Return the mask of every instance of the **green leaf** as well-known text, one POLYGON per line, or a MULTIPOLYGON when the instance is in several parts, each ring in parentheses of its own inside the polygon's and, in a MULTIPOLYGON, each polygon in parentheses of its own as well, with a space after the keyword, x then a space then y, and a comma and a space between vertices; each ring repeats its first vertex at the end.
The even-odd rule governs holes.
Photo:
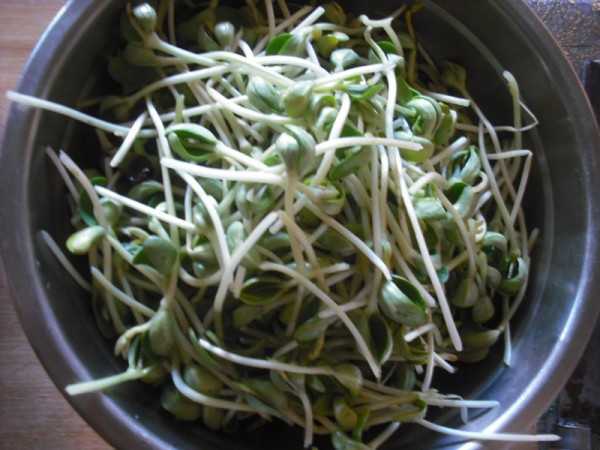
POLYGON ((455 154, 451 157, 450 165, 448 173, 451 175, 451 182, 462 181, 469 184, 475 180, 481 171, 481 164, 479 155, 476 146, 470 146, 470 147, 455 154))
POLYGON ((188 386, 197 391, 208 396, 217 396, 223 388, 223 383, 220 379, 207 369, 195 363, 190 363, 185 368, 183 374, 183 379, 188 386))
POLYGON ((394 383, 395 387, 401 390, 407 391, 411 391, 415 388, 416 378, 415 369, 413 365, 407 362, 399 362, 396 366, 394 373, 394 383))
MULTIPOLYGON (((234 221, 227 227, 226 234, 226 240, 229 248, 232 252, 244 243, 248 235, 243 223, 239 221, 234 221)), ((252 247, 242 258, 241 265, 250 269, 257 267, 260 262, 260 256, 256 247, 252 247)))
POLYGON ((200 48, 202 50, 205 52, 217 51, 221 49, 220 45, 218 44, 208 32, 205 24, 202 24, 198 29, 197 37, 197 41, 200 48))
POLYGON ((177 260, 178 256, 177 250, 170 241, 158 236, 149 236, 142 244, 138 251, 133 255, 133 263, 147 265, 155 269, 161 274, 166 275, 171 271, 177 260))
POLYGON ((201 143, 210 145, 214 147, 219 142, 212 132, 206 128, 198 124, 190 123, 179 123, 167 127, 165 131, 166 134, 175 133, 179 138, 193 140, 201 143))
POLYGON ((128 191, 127 196, 133 199, 138 201, 143 202, 148 198, 158 193, 162 193, 164 189, 163 184, 155 180, 147 180, 142 182, 135 185, 128 191))
POLYGON ((174 326, 174 318, 171 311, 165 309, 161 309, 150 319, 150 326, 148 330, 148 338, 151 350, 155 355, 164 356, 168 356, 175 346, 174 326))
POLYGON ((369 161, 372 153, 368 147, 355 147, 353 151, 348 151, 345 157, 332 167, 328 175, 328 178, 333 181, 339 181, 351 174, 355 173, 369 161))
POLYGON ((421 149, 417 150, 406 149, 401 147, 400 151, 402 158, 408 161, 418 163, 423 162, 430 158, 433 154, 435 149, 434 145, 431 140, 425 137, 416 135, 409 132, 401 131, 394 133, 395 139, 397 139, 421 145, 421 149))
POLYGON ((352 438, 342 431, 337 429, 332 435, 331 440, 332 440, 332 444, 335 450, 370 450, 370 447, 352 438))
POLYGON ((281 92, 272 84, 262 78, 257 76, 252 76, 246 87, 246 94, 251 105, 260 111, 267 114, 272 113, 280 113, 282 109, 281 104, 281 92))
POLYGON ((107 67, 108 72, 111 78, 123 86, 126 92, 130 92, 143 87, 158 79, 159 77, 158 73, 150 67, 137 66, 132 64, 125 60, 123 55, 109 57, 107 67))
POLYGON ((379 298, 379 304, 384 314, 394 321, 404 325, 417 326, 423 325, 427 320, 427 311, 425 302, 417 288, 406 279, 395 274, 391 280, 383 282, 380 289, 379 298))
POLYGON ((363 84, 353 84, 345 87, 344 89, 350 96, 352 98, 356 100, 368 100, 372 98, 385 88, 385 85, 380 83, 380 84, 369 85, 363 84))
POLYGON ((485 295, 479 297, 477 301, 473 306, 471 311, 471 315, 472 319, 475 323, 480 324, 485 323, 493 317, 495 313, 495 308, 493 303, 490 297, 485 295))
POLYGON ((484 236, 481 245, 482 249, 494 248, 500 250, 502 254, 506 254, 508 246, 507 242, 507 238, 502 234, 498 232, 494 231, 487 231, 484 236))
POLYGON ((334 376, 337 382, 347 389, 351 397, 355 398, 359 397, 362 391, 364 379, 361 371, 359 367, 350 363, 341 363, 334 367, 335 371, 334 376))
POLYGON ((488 329, 481 327, 469 327, 461 330, 460 337, 466 351, 471 351, 487 349, 496 343, 500 335, 500 331, 495 329, 488 329))
POLYGON ((317 50, 322 56, 326 58, 330 58, 332 52, 338 48, 339 42, 338 38, 332 34, 325 34, 320 36, 316 42, 317 50))
POLYGON ((327 319, 321 318, 317 315, 315 315, 298 326, 294 332, 293 339, 300 343, 305 343, 310 342, 324 335, 333 320, 329 318, 327 319))
POLYGON ((472 278, 463 278, 458 284, 452 295, 451 295, 449 299, 452 304, 459 307, 464 308, 470 307, 474 305, 477 301, 479 297, 479 290, 476 284, 472 278))
POLYGON ((339 396, 333 399, 333 410, 334 416, 336 420, 343 428, 348 429, 353 429, 356 425, 358 421, 358 416, 354 411, 347 403, 344 397, 339 396))
POLYGON ((71 253, 79 255, 87 254, 94 245, 104 236, 105 232, 104 228, 97 226, 90 226, 73 233, 67 240, 66 244, 67 248, 71 253))
MULTIPOLYGON (((448 190, 446 190, 445 194, 449 201, 452 202, 453 206, 459 215, 463 218, 467 217, 471 210, 475 195, 471 186, 461 181, 452 184, 448 190)), ((455 220, 449 219, 453 222, 455 220)))
POLYGON ((359 56, 354 50, 346 48, 337 49, 332 52, 330 59, 332 63, 338 71, 359 65, 361 61, 359 56))
POLYGON ((262 309, 253 305, 244 304, 239 306, 234 310, 232 315, 234 328, 240 329, 249 324, 255 320, 261 317, 262 309))
POLYGON ((280 54, 284 46, 292 37, 292 35, 288 33, 284 33, 276 36, 270 40, 266 47, 266 55, 275 55, 280 54))
POLYGON ((378 312, 373 313, 366 313, 362 314, 357 323, 357 327, 363 337, 376 361, 381 365, 386 362, 390 355, 393 348, 393 341, 390 327, 385 319, 378 312))
POLYGON ((417 118, 412 127, 413 133, 425 137, 429 139, 433 137, 435 131, 441 120, 442 112, 438 102, 428 97, 420 96, 421 97, 414 98, 406 104, 406 107, 414 110, 417 114, 417 118))
MULTIPOLYGON (((82 219, 86 225, 91 226, 97 225, 98 223, 94 213, 94 208, 91 200, 89 196, 86 191, 82 189, 80 193, 78 208, 79 213, 82 219)), ((108 182, 106 178, 102 176, 95 176, 90 178, 90 183, 95 186, 96 185, 104 187, 108 186, 108 182)))
POLYGON ((423 400, 417 399, 412 403, 408 403, 400 405, 398 407, 394 412, 391 420, 404 423, 412 423, 416 421, 424 418, 427 410, 427 404, 423 400))
POLYGON ((440 202, 437 198, 429 197, 425 197, 421 198, 415 198, 413 201, 415 212, 417 216, 420 220, 424 220, 433 221, 443 219, 447 217, 446 211, 440 202))
POLYGON ((522 258, 518 257, 519 258, 510 259, 499 287, 499 291, 508 295, 515 295, 521 288, 527 280, 528 272, 528 266, 522 258))
POLYGON ((312 98, 313 82, 309 81, 301 81, 294 84, 284 95, 284 106, 287 116, 294 118, 299 118, 305 116, 310 105, 312 98))
POLYGON ((274 385, 270 380, 254 378, 244 378, 242 381, 244 385, 252 391, 252 393, 274 407, 279 411, 285 411, 288 406, 288 399, 284 392, 274 386, 274 385))
POLYGON ((347 18, 345 11, 337 2, 328 2, 323 4, 324 12, 323 16, 326 21, 341 26, 345 26, 347 18))
POLYGON ((160 399, 161 406, 177 418, 184 421, 195 421, 200 417, 202 409, 200 404, 193 402, 185 397, 177 390, 173 384, 167 384, 163 389, 160 399))
POLYGON ((268 276, 258 276, 246 280, 243 285, 240 294, 240 298, 245 304, 254 306, 266 304, 274 301, 278 299, 283 291, 281 287, 281 281, 279 278, 268 276))

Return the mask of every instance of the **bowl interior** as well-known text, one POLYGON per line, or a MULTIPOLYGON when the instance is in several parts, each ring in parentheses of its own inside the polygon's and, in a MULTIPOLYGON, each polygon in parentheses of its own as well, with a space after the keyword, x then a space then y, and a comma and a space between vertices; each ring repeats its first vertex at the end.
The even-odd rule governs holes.
MULTIPOLYGON (((597 249, 597 227, 591 218, 600 197, 598 182, 591 176, 598 167, 599 133, 574 73, 556 45, 525 4, 487 0, 465 0, 458 6, 451 0, 432 1, 414 18, 419 36, 436 61, 449 59, 465 65, 470 76, 468 84, 476 100, 495 122, 509 122, 510 98, 503 86, 502 70, 509 70, 518 79, 524 100, 538 118, 541 125, 528 135, 527 144, 535 152, 534 167, 525 204, 530 228, 540 228, 540 237, 535 247, 528 296, 512 325, 514 365, 506 368, 502 362, 502 344, 496 346, 489 359, 478 365, 460 367, 460 383, 439 375, 441 385, 467 398, 488 398, 500 401, 501 406, 485 414, 476 413, 467 428, 476 430, 509 428, 525 432, 552 401, 566 379, 584 347, 599 309, 589 294, 598 284, 597 267, 592 266, 597 249)), ((92 315, 90 299, 64 272, 39 237, 40 230, 46 230, 60 243, 70 234, 62 183, 44 153, 45 146, 66 150, 77 161, 91 161, 98 154, 92 130, 56 115, 15 105, 11 109, 0 167, 0 198, 4 211, 2 218, 2 253, 15 304, 26 331, 43 364, 61 391, 70 382, 105 376, 123 370, 122 363, 113 356, 112 343, 101 337, 92 315)), ((112 389, 109 395, 94 394, 68 398, 74 407, 111 444, 122 449, 137 446, 214 449, 221 448, 301 448, 301 432, 281 424, 230 436, 174 421, 158 405, 156 392, 141 384, 131 383, 112 389)), ((19 91, 73 105, 106 84, 104 56, 114 43, 121 3, 85 1, 71 2, 43 39, 25 71, 19 91)), ((394 448, 419 442, 419 448, 455 446, 456 442, 414 427, 404 427, 384 448, 394 448)), ((395 5, 345 1, 340 4, 355 11, 378 13, 377 8, 390 9, 395 5)), ((436 413, 441 420, 458 424, 455 414, 436 413)))

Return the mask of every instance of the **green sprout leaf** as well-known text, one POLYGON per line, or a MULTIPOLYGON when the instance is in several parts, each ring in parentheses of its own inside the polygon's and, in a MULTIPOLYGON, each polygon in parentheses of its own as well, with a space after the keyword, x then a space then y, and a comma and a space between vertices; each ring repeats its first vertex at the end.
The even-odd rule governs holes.
POLYGON ((427 314, 425 302, 416 287, 406 279, 395 274, 390 281, 384 281, 381 286, 379 294, 379 305, 386 316, 398 323, 405 325, 417 326, 422 325, 427 322, 427 314))
POLYGON ((177 250, 170 241, 158 236, 149 236, 142 244, 142 245, 133 257, 133 263, 147 265, 155 269, 161 274, 166 275, 170 273, 176 262, 178 257, 178 253, 177 250))

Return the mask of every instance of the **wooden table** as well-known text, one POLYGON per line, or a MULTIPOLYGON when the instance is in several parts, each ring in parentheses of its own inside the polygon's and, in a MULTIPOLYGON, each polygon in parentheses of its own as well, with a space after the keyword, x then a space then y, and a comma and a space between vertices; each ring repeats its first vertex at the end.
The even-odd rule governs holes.
MULTIPOLYGON (((68 450, 106 449, 110 448, 75 412, 52 383, 39 363, 22 330, 10 300, 2 268, 0 266, 0 448, 15 450, 23 449, 68 450)), ((32 49, 45 29, 63 5, 65 0, 0 0, 0 136, 3 135, 8 106, 4 94, 7 90, 15 88, 20 74, 32 49)), ((529 0, 534 4, 544 3, 543 0, 529 0)), ((563 42, 564 47, 569 51, 569 42, 563 42)), ((599 4, 594 0, 594 7, 599 4)))
MULTIPOLYGON (((70 450, 107 449, 111 448, 85 423, 69 405, 48 377, 31 348, 21 328, 10 299, 3 272, 0 266, 0 448, 15 450, 23 449, 70 450)), ((66 0, 0 0, 0 135, 3 135, 8 106, 5 92, 16 87, 20 74, 33 48, 45 29, 64 4, 66 0)))

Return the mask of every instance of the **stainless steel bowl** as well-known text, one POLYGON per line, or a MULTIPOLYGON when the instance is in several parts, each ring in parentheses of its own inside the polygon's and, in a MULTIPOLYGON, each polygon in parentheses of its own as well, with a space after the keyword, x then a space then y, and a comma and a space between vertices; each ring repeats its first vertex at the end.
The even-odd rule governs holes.
MULTIPOLYGON (((449 58, 463 63, 472 75, 471 88, 488 113, 502 119, 505 106, 496 101, 503 68, 512 72, 519 81, 524 99, 541 123, 528 142, 535 152, 534 173, 526 203, 529 223, 542 229, 535 253, 527 299, 513 324, 513 366, 503 366, 499 350, 484 363, 463 370, 458 384, 449 380, 451 389, 467 397, 498 399, 502 406, 474 418, 464 429, 527 432, 562 388, 584 349, 600 309, 594 294, 600 291, 599 239, 600 226, 596 220, 600 202, 600 135, 582 87, 556 42, 525 3, 512 0, 430 0, 416 19, 423 41, 436 59, 449 58)), ((84 294, 64 273, 37 237, 41 228, 66 238, 69 228, 60 181, 42 151, 47 146, 62 148, 82 159, 90 150, 86 136, 90 131, 57 115, 12 105, 0 159, 0 248, 13 301, 28 337, 51 378, 61 390, 71 382, 104 376, 122 369, 112 354, 112 344, 100 337, 84 294)), ((133 383, 110 390, 110 394, 94 394, 68 398, 74 408, 112 445, 119 448, 299 448, 300 433, 278 424, 259 432, 227 435, 175 422, 160 410, 155 394, 143 385, 133 383)), ((103 85, 102 54, 114 44, 121 1, 72 0, 40 41, 25 70, 18 91, 72 105, 103 85)), ((460 442, 404 425, 386 448, 458 447, 460 442)), ((393 8, 398 2, 360 2, 344 2, 354 9, 370 13, 393 8)), ((455 417, 440 415, 439 420, 460 425, 455 417)))

